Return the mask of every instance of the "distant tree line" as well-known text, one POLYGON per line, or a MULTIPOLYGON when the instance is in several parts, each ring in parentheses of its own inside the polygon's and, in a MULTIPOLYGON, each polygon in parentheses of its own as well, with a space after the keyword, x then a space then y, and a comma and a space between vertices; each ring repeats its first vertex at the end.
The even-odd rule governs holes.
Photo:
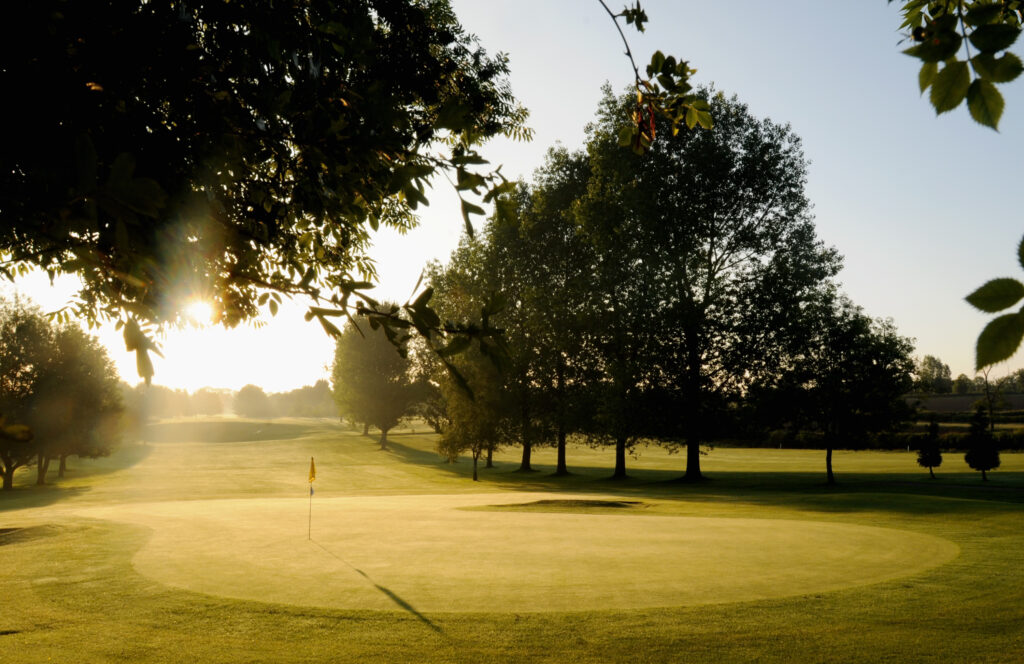
POLYGON ((337 417, 337 412, 327 380, 319 380, 314 385, 301 387, 287 392, 267 393, 260 386, 246 385, 237 392, 227 389, 205 387, 191 393, 182 389, 172 389, 164 386, 139 384, 133 387, 121 382, 121 390, 128 414, 134 421, 142 423, 154 419, 224 414, 229 412, 243 417, 260 418, 283 417, 337 417))

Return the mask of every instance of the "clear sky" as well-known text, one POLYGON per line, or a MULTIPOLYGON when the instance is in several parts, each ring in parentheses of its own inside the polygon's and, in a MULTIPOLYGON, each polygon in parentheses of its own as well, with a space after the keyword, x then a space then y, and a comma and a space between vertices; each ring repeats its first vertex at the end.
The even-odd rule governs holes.
MULTIPOLYGON (((973 342, 989 317, 973 311, 962 297, 987 280, 999 276, 1023 277, 1015 249, 1024 234, 1024 215, 1018 202, 1024 153, 1024 79, 1001 87, 1007 104, 998 133, 973 123, 964 107, 939 117, 917 90, 918 61, 900 53, 898 3, 874 0, 851 3, 793 0, 726 4, 685 0, 644 0, 650 22, 644 35, 626 31, 641 68, 655 49, 687 60, 698 69, 696 81, 741 98, 755 115, 792 125, 810 162, 808 188, 821 238, 846 257, 841 279, 846 293, 872 316, 893 318, 902 334, 917 339, 917 355, 936 354, 957 373, 973 374, 973 342)), ((614 26, 596 0, 453 0, 458 17, 489 51, 509 54, 514 94, 529 108, 536 139, 529 144, 495 141, 482 151, 510 177, 529 177, 555 141, 573 149, 582 145, 584 125, 593 117, 604 81, 621 91, 633 77, 614 26)), ((260 329, 171 331, 162 339, 165 360, 155 359, 156 382, 173 387, 238 387, 254 382, 273 392, 295 388, 326 376, 333 346, 317 324, 302 321, 303 305, 286 306, 260 329)), ((457 243, 463 222, 448 183, 438 182, 418 229, 403 237, 386 231, 377 236, 375 253, 382 277, 377 296, 406 301, 427 259, 444 259, 457 243)), ((18 286, 48 309, 65 302, 70 284, 49 288, 44 277, 18 286)), ((126 380, 136 382, 134 361, 111 328, 99 331, 126 380)), ((994 370, 998 376, 1024 365, 1020 354, 994 370)), ((608 3, 617 12, 624 0, 608 3)))

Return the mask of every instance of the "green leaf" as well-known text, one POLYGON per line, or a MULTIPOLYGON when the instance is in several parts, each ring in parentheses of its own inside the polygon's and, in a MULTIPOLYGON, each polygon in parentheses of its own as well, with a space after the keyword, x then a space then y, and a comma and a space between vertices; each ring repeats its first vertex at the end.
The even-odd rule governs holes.
POLYGON ((413 308, 418 309, 426 307, 433 295, 434 291, 433 287, 427 287, 416 299, 411 306, 413 308))
POLYGON ((997 3, 978 5, 968 10, 964 16, 964 21, 969 25, 974 26, 978 26, 993 22, 1000 17, 1002 10, 1001 5, 997 3))
POLYGON ((472 214, 484 215, 486 210, 461 198, 461 206, 462 214, 468 234, 472 236, 473 232, 472 225, 469 215, 472 214))
POLYGON ((977 309, 990 313, 994 313, 1015 305, 1024 297, 1024 285, 1015 279, 1009 278, 998 278, 988 282, 973 292, 964 299, 977 309))
POLYGON ((922 94, 931 84, 938 70, 938 65, 934 62, 925 62, 922 66, 919 72, 919 87, 922 94))
POLYGON ((1019 312, 998 317, 988 323, 978 338, 976 349, 976 370, 980 370, 986 367, 1009 358, 1015 353, 1024 337, 1024 317, 1019 312))
POLYGON ((972 118, 980 124, 997 129, 1004 107, 1004 99, 993 83, 977 78, 969 87, 967 95, 968 107, 972 118))
POLYGON ((278 309, 278 302, 275 300, 270 300, 268 304, 272 316, 276 316, 278 309))
POLYGON ((938 62, 945 61, 956 55, 962 44, 962 37, 954 32, 942 32, 934 35, 925 41, 903 51, 904 53, 918 58, 924 62, 938 62))
POLYGON ((1022 239, 1018 246, 1018 259, 1021 266, 1024 267, 1024 239, 1022 239))
POLYGON ((1018 56, 1010 52, 1008 52, 998 59, 990 53, 985 53, 975 56, 971 61, 977 74, 982 78, 995 83, 1003 83, 1013 81, 1024 71, 1024 65, 1018 56))
POLYGON ((635 127, 631 126, 625 126, 619 131, 618 138, 618 143, 620 147, 625 147, 630 146, 633 141, 633 136, 635 132, 635 127))
MULTIPOLYGON (((322 316, 317 316, 318 320, 325 331, 331 337, 336 339, 341 337, 341 332, 334 324, 322 316)), ((371 327, 373 321, 371 319, 371 327)))
POLYGON ((1021 29, 1010 24, 1001 23, 981 26, 975 29, 969 37, 970 42, 979 50, 984 53, 990 53, 1006 49, 1014 43, 1020 34, 1021 29))
POLYGON ((964 99, 970 85, 970 77, 967 62, 955 61, 947 64, 936 75, 932 84, 930 96, 931 103, 939 114, 955 109, 964 99))
POLYGON ((648 78, 662 71, 661 70, 665 62, 665 55, 659 50, 652 55, 651 61, 646 70, 648 78))

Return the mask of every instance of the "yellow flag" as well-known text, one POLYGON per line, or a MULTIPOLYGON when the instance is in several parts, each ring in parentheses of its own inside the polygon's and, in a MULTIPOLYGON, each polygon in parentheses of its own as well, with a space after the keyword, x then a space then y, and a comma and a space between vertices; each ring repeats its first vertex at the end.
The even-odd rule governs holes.
POLYGON ((309 482, 311 483, 315 480, 316 476, 316 471, 313 457, 311 457, 311 460, 309 474, 309 482))

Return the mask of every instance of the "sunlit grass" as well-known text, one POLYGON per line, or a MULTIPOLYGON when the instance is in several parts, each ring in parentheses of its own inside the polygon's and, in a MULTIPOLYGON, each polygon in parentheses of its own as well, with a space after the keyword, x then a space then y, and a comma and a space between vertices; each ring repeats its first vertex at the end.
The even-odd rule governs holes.
MULTIPOLYGON (((19 475, 17 491, 0 497, 0 528, 20 529, 0 533, 0 579, 6 594, 0 624, 4 661, 281 662, 332 661, 720 662, 725 661, 1018 661, 1024 651, 1024 574, 1018 560, 1024 544, 1024 456, 1008 453, 987 485, 955 455, 949 455, 932 482, 911 453, 837 452, 838 487, 824 486, 823 455, 820 451, 715 449, 702 460, 711 481, 698 485, 678 484, 683 458, 646 448, 630 464, 631 480, 610 483, 611 453, 606 449, 572 448, 569 478, 552 478, 553 452, 535 453, 536 473, 517 473, 517 452, 503 452, 478 484, 469 480, 470 463, 445 464, 432 450, 435 438, 422 427, 393 433, 393 452, 383 452, 369 439, 327 420, 226 421, 215 425, 191 420, 152 429, 149 442, 95 462, 74 460, 67 480, 42 490, 30 487, 30 475, 19 475), (939 537, 957 546, 960 554, 947 564, 875 584, 792 596, 690 607, 523 611, 520 605, 460 611, 460 597, 484 605, 499 576, 529 579, 543 570, 532 557, 477 569, 473 546, 457 546, 461 538, 478 546, 500 537, 478 524, 505 524, 501 537, 513 539, 538 519, 564 518, 566 523, 614 518, 625 533, 653 521, 678 530, 689 519, 770 519, 840 528, 878 527, 939 537), (192 592, 139 572, 163 538, 189 540, 189 524, 132 523, 98 518, 103 510, 147 513, 146 502, 169 501, 167 509, 217 520, 237 510, 241 527, 273 525, 291 502, 300 507, 293 546, 304 546, 308 456, 317 458, 314 540, 321 537, 324 586, 357 568, 373 579, 374 610, 304 607, 302 594, 278 603, 192 592), (582 494, 643 503, 638 509, 569 508, 558 501, 525 508, 537 512, 462 511, 457 523, 417 521, 415 531, 402 533, 402 523, 444 501, 489 505, 536 501, 533 490, 552 500, 582 494), (465 559, 466 578, 447 585, 452 610, 416 606, 415 593, 385 579, 405 579, 411 566, 454 565, 465 559), (342 525, 359 526, 343 509, 360 501, 375 508, 382 538, 363 532, 346 543, 342 525), (439 539, 439 553, 430 545, 416 546, 416 536, 439 539), (388 566, 401 563, 402 574, 389 575, 388 566)), ((681 557, 666 554, 663 564, 708 585, 723 577, 760 582, 794 562, 779 553, 779 565, 748 569, 712 550, 681 557)), ((284 577, 298 559, 272 563, 282 542, 250 540, 225 532, 222 548, 245 547, 256 560, 265 549, 268 568, 244 579, 259 591, 260 575, 284 577)), ((839 536, 805 547, 794 537, 793 554, 801 566, 840 565, 852 541, 839 536)), ((594 577, 594 582, 628 597, 630 576, 619 569, 594 577)), ((573 541, 524 538, 536 555, 572 547, 573 541)), ((627 547, 616 546, 622 567, 645 570, 627 547)), ((201 559, 179 560, 182 573, 205 573, 201 559)), ((568 601, 552 586, 552 603, 568 601)), ((203 549, 199 539, 182 545, 203 549)))

